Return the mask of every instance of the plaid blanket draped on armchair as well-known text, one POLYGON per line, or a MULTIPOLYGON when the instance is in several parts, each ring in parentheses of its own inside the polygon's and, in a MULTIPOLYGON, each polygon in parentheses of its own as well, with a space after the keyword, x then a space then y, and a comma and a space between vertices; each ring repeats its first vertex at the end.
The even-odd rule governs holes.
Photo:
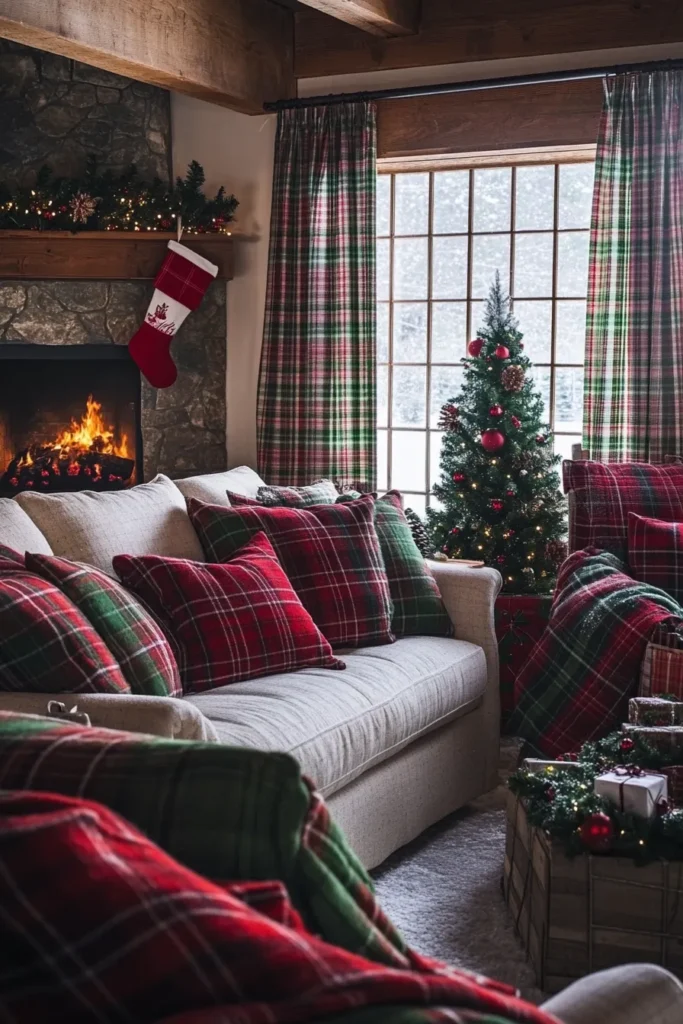
POLYGON ((345 1024, 419 1024, 443 1020, 495 1024, 508 1021, 553 1024, 544 1012, 516 998, 508 987, 429 961, 409 949, 375 902, 371 881, 330 819, 322 799, 300 775, 296 762, 287 755, 155 739, 3 712, 0 716, 0 893, 2 946, 15 952, 0 970, 0 1005, 13 1012, 39 1010, 43 1021, 120 1020, 191 1022, 285 1022, 334 1019, 345 1024))

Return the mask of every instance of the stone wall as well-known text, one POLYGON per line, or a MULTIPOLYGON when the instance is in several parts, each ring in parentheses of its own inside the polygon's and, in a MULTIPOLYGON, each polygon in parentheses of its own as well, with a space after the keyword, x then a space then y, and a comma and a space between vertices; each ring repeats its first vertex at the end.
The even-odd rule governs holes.
MULTIPOLYGON (((89 153, 96 154, 100 167, 120 171, 134 161, 145 177, 170 177, 170 106, 167 92, 88 67, 83 64, 0 40, 0 180, 28 182, 45 161, 61 174, 79 174, 89 153)), ((142 423, 145 479, 160 471, 174 477, 226 469, 226 291, 224 281, 211 285, 200 308, 189 316, 172 343, 172 354, 179 371, 175 386, 158 391, 142 381, 142 423)), ((0 281, 0 344, 54 345, 127 344, 144 317, 153 289, 152 281, 25 281, 0 281)))

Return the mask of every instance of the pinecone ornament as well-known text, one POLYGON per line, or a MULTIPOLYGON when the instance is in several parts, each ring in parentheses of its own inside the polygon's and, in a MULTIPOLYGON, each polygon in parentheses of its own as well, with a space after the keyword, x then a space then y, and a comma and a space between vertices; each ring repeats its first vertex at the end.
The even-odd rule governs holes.
POLYGON ((454 431, 460 428, 459 415, 459 410, 453 403, 447 403, 442 407, 438 424, 438 429, 446 431, 454 431))
POLYGON ((501 381, 506 391, 513 392, 520 392, 525 382, 525 374, 521 366, 513 365, 506 368, 501 375, 501 381))
POLYGON ((404 513, 409 524, 414 541, 423 557, 426 558, 430 556, 432 548, 425 526, 419 516, 410 508, 406 508, 404 513))
POLYGON ((72 199, 70 203, 71 216, 74 223, 87 223, 88 220, 95 212, 98 200, 83 192, 78 192, 72 199))

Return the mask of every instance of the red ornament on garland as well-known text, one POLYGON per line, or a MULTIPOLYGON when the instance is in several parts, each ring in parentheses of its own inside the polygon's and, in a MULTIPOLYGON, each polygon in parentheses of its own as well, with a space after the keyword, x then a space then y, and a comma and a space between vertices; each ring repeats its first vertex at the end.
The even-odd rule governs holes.
POLYGON ((453 482, 458 483, 464 482, 466 479, 466 474, 460 471, 453 472, 452 478, 453 482))
POLYGON ((553 802, 555 800, 556 792, 554 787, 549 783, 544 790, 544 795, 545 799, 549 802, 553 802))
POLYGON ((475 358, 479 356, 485 344, 484 340, 480 338, 476 338, 469 343, 468 347, 468 351, 471 356, 475 358))
POLYGON ((508 348, 503 345, 499 345, 495 350, 494 354, 497 358, 502 359, 508 359, 510 356, 510 352, 508 348))
POLYGON ((614 827, 611 819, 605 812, 594 812, 586 817, 580 827, 580 834, 582 842, 590 851, 598 853, 606 852, 611 848, 614 838, 614 827))
POLYGON ((481 435, 481 441, 482 445, 486 451, 491 452, 497 451, 499 449, 505 444, 505 435, 498 430, 490 429, 485 431, 481 435))
POLYGON ((504 413, 503 407, 498 404, 494 404, 489 410, 489 414, 494 417, 501 417, 504 413))
POLYGON ((621 741, 619 746, 621 751, 627 753, 633 750, 635 746, 634 740, 629 737, 624 737, 621 741))
POLYGON ((521 426, 521 420, 517 417, 512 415, 511 420, 511 424, 516 428, 520 428, 521 426))

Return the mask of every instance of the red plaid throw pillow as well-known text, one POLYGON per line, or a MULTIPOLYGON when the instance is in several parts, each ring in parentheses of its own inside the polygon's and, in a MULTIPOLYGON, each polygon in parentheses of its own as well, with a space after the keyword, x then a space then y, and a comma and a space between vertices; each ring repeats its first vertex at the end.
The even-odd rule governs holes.
POLYGON ((630 512, 671 522, 683 521, 683 464, 653 465, 642 463, 601 463, 589 461, 565 461, 563 465, 564 490, 573 492, 574 504, 569 541, 569 552, 590 547, 608 550, 625 559, 628 545, 628 516, 630 512))
POLYGON ((333 656, 331 648, 296 595, 264 533, 259 532, 225 564, 209 564, 156 556, 115 556, 114 567, 124 584, 140 594, 168 623, 180 651, 180 670, 184 692, 200 692, 242 680, 312 666, 340 669, 346 666, 333 656))
POLYGON ((0 573, 0 690, 46 693, 71 692, 130 692, 130 687, 107 646, 83 614, 57 587, 17 566, 15 571, 7 570, 0 573))
POLYGON ((683 522, 666 522, 629 513, 628 520, 628 560, 631 571, 636 578, 664 590, 676 599, 679 603, 683 603, 683 522))
POLYGON ((15 570, 24 567, 25 563, 24 556, 7 546, 0 543, 0 572, 4 569, 15 570))
POLYGON ((188 501, 189 514, 209 561, 224 562, 257 531, 262 530, 268 535, 279 559, 297 594, 319 628, 333 647, 359 647, 393 642, 394 638, 390 628, 392 608, 388 582, 373 521, 374 498, 367 496, 347 504, 321 505, 307 509, 252 507, 227 508, 205 504, 195 499, 188 501))

